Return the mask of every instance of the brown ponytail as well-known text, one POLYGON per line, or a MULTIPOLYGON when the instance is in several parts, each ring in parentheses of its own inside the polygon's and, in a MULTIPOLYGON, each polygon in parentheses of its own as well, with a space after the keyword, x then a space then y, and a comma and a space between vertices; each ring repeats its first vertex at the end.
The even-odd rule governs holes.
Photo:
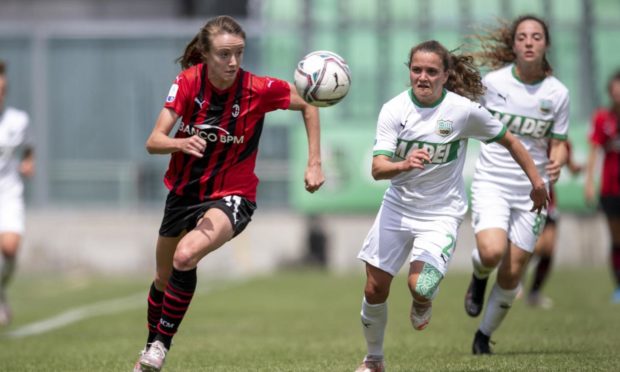
POLYGON ((187 45, 183 54, 176 60, 184 70, 190 67, 204 62, 204 55, 210 50, 211 44, 211 38, 216 35, 222 33, 234 34, 240 36, 245 40, 246 35, 243 29, 235 19, 229 16, 218 16, 211 19, 202 27, 198 33, 187 45))
POLYGON ((472 56, 463 54, 457 55, 450 52, 440 43, 434 40, 430 40, 417 45, 410 50, 408 67, 410 66, 414 55, 417 51, 432 52, 439 56, 442 62, 445 71, 449 73, 448 79, 445 85, 446 89, 475 101, 484 94, 485 90, 481 80, 481 75, 476 67, 472 56))

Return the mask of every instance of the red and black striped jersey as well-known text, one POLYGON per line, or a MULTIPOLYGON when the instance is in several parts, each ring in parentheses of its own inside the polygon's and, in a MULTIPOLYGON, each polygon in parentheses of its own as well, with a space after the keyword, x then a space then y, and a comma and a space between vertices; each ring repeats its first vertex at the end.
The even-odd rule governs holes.
POLYGON ((617 115, 608 109, 599 109, 593 114, 592 125, 590 135, 590 142, 595 145, 602 147, 605 153, 603 165, 600 196, 620 196, 620 136, 619 119, 617 115))
POLYGON ((179 151, 172 153, 168 169, 164 178, 165 186, 176 194, 201 199, 218 199, 228 195, 239 195, 255 202, 258 179, 254 172, 259 141, 266 113, 279 109, 287 109, 290 104, 290 87, 288 82, 270 77, 261 77, 240 69, 233 85, 225 90, 221 90, 213 86, 207 78, 207 64, 199 64, 182 71, 176 78, 167 96, 164 107, 174 110, 182 118, 174 138, 182 138, 197 135, 206 140, 207 145, 202 159, 179 151))

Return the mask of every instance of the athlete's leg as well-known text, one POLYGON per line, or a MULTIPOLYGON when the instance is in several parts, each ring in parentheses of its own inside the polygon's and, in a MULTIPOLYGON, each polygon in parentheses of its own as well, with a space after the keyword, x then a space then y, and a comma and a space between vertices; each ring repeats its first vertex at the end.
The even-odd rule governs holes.
POLYGON ((531 305, 546 308, 551 307, 552 301, 541 294, 541 290, 551 270, 556 241, 557 229, 555 221, 548 218, 542 233, 536 243, 535 250, 535 255, 539 257, 534 270, 534 274, 529 292, 527 296, 527 303, 531 305))
MULTIPOLYGON (((218 208, 210 208, 198 222, 196 227, 180 239, 177 245, 172 258, 172 270, 164 292, 161 314, 156 334, 150 348, 140 359, 140 363, 144 368, 158 370, 163 366, 164 360, 174 337, 185 315, 193 297, 197 282, 196 274, 198 262, 209 253, 215 250, 232 238, 234 234, 232 222, 226 213, 218 208)), ((163 281, 167 266, 164 262, 158 269, 162 271, 161 275, 158 274, 158 280, 163 281)), ((165 249, 161 252, 164 257, 169 250, 167 244, 165 249)))
POLYGON ((507 252, 498 269, 497 282, 494 286, 489 297, 488 304, 481 323, 480 329, 486 336, 490 336, 498 328, 508 312, 519 290, 520 281, 529 260, 532 254, 522 249, 511 243, 510 248, 507 252))
POLYGON ((165 290, 162 315, 158 328, 159 335, 155 338, 161 339, 168 350, 171 340, 178 328, 188 308, 194 293, 197 281, 196 270, 199 261, 205 256, 218 248, 233 237, 233 227, 229 218, 220 208, 210 208, 205 214, 194 229, 186 234, 179 242, 174 253, 172 263, 172 271, 165 290))
POLYGON ((475 237, 477 246, 478 256, 473 255, 472 259, 474 267, 474 274, 479 278, 484 278, 488 276, 492 270, 498 266, 507 249, 508 243, 507 233, 504 229, 498 228, 490 228, 478 232, 475 237))
POLYGON ((177 237, 169 237, 159 236, 157 241, 156 250, 156 271, 154 280, 149 290, 147 305, 147 322, 149 331, 146 348, 153 342, 156 335, 161 316, 163 303, 164 292, 170 276, 172 272, 174 252, 178 243, 185 234, 183 233, 177 237))
POLYGON ((15 269, 17 255, 21 242, 21 236, 19 233, 11 232, 0 233, 0 249, 2 253, 2 266, 0 269, 0 291, 4 289, 11 279, 15 269))
POLYGON ((473 317, 478 316, 483 309, 485 292, 489 275, 499 263, 507 248, 508 241, 506 230, 499 228, 489 228, 479 231, 476 235, 477 248, 472 251, 473 275, 466 293, 465 300, 465 309, 467 314, 473 317))
POLYGON ((610 256, 612 273, 614 277, 615 283, 615 288, 616 288, 612 297, 612 302, 616 303, 620 303, 620 216, 608 216, 608 226, 611 233, 611 249, 610 256))
POLYGON ((13 232, 0 233, 0 247, 2 255, 0 263, 0 325, 6 325, 10 323, 11 319, 11 310, 9 306, 5 291, 15 271, 18 251, 21 241, 21 235, 13 232))
POLYGON ((431 316, 432 301, 436 294, 440 283, 444 276, 437 268, 430 264, 422 261, 413 261, 411 264, 408 279, 408 285, 413 298, 410 313, 410 319, 415 330, 423 330, 429 323, 431 316))
POLYGON ((367 278, 364 290, 364 298, 362 303, 361 318, 364 336, 367 344, 367 353, 365 361, 379 361, 384 358, 383 343, 388 314, 387 301, 393 276, 386 272, 367 263, 366 264, 366 274, 367 278))

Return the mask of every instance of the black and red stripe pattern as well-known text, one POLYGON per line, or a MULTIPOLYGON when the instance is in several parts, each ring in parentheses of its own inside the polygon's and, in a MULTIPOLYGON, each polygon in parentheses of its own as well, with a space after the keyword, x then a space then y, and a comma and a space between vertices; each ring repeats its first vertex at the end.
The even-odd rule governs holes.
POLYGON ((207 78, 208 72, 206 65, 201 64, 184 71, 177 79, 179 93, 172 102, 167 102, 165 106, 174 110, 183 118, 175 137, 180 138, 197 135, 206 140, 207 145, 203 158, 197 158, 180 152, 173 153, 165 179, 166 186, 176 194, 196 198, 200 200, 217 199, 227 195, 240 195, 254 202, 258 180, 254 171, 259 141, 265 114, 270 111, 288 108, 290 101, 290 88, 287 82, 277 79, 256 76, 249 72, 241 70, 232 86, 224 90, 214 87, 207 78))
POLYGON ((170 346, 170 341, 177 331, 188 309, 194 294, 197 282, 196 269, 186 271, 181 271, 174 269, 164 293, 162 312, 157 329, 158 333, 162 337, 168 349, 170 346))
POLYGON ((153 282, 150 288, 148 299, 147 312, 147 325, 149 332, 149 338, 147 342, 150 343, 152 342, 154 337, 157 332, 157 327, 159 323, 161 317, 162 309, 163 302, 164 292, 157 290, 153 282))

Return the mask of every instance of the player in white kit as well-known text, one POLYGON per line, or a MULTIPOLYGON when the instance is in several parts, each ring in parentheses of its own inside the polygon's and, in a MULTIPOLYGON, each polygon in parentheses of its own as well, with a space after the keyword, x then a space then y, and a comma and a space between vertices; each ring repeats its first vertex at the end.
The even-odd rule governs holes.
MULTIPOLYGON (((483 318, 474 338, 472 349, 474 354, 490 354, 489 337, 500 325, 518 293, 522 276, 532 255, 538 236, 544 227, 545 215, 533 211, 529 197, 528 178, 505 149, 494 144, 483 145, 477 164, 472 185, 472 223, 476 236, 477 249, 473 249, 472 258, 474 270, 465 298, 465 311, 472 317, 478 316, 483 306, 485 289, 489 274, 498 266, 497 281, 491 290, 483 318)), ((482 43, 481 62, 497 69, 486 75, 483 81, 487 89, 481 103, 517 137, 530 154, 547 186, 558 179, 561 168, 567 161, 567 149, 564 142, 567 138, 569 97, 567 88, 557 79, 551 75, 552 71, 546 59, 546 52, 550 42, 547 26, 541 19, 530 15, 517 18, 511 25, 504 25, 487 35, 480 36, 482 43)))
POLYGON ((24 208, 22 176, 31 176, 34 171, 34 162, 33 149, 29 132, 29 119, 26 113, 11 107, 5 107, 5 100, 7 89, 7 82, 4 63, 0 60, 0 250, 2 254, 0 265, 0 325, 7 325, 11 319, 11 314, 6 295, 6 287, 12 276, 15 268, 17 254, 24 230, 24 208))
POLYGON ((438 41, 427 41, 411 49, 409 56, 409 69, 411 88, 388 101, 382 108, 378 119, 376 139, 373 151, 372 174, 375 179, 391 179, 391 184, 385 194, 375 222, 367 236, 358 257, 366 263, 367 278, 362 305, 361 318, 368 353, 356 371, 384 371, 383 341, 387 320, 387 300, 392 280, 406 261, 410 262, 408 283, 413 300, 410 312, 410 319, 415 330, 423 330, 430 322, 432 301, 446 272, 455 248, 457 230, 467 210, 467 200, 462 174, 468 137, 487 142, 497 142, 505 146, 531 179, 534 208, 541 209, 546 205, 547 195, 544 183, 526 150, 504 125, 479 104, 472 101, 483 93, 480 75, 473 65, 472 57, 452 55, 438 41))

